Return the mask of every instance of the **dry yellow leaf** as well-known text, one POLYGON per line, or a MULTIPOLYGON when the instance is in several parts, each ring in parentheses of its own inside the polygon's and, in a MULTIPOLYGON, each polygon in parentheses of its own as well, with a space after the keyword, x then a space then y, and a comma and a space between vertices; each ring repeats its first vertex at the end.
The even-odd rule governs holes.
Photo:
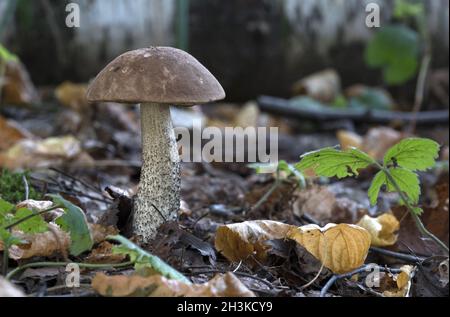
POLYGON ((25 139, 20 141, 5 151, 0 153, 0 166, 12 169, 17 168, 29 168, 53 166, 62 162, 74 159, 82 153, 80 142, 72 136, 66 136, 62 137, 52 137, 42 140, 37 140, 25 139))
POLYGON ((274 221, 266 220, 257 220, 221 226, 217 230, 215 240, 215 247, 220 252, 229 260, 233 262, 237 262, 241 260, 247 260, 252 263, 251 257, 254 256, 259 262, 266 258, 269 247, 265 243, 265 241, 275 239, 284 239, 293 226, 274 221))
POLYGON ((349 272, 363 265, 367 255, 370 245, 370 235, 366 230, 356 225, 344 224, 329 224, 322 228, 316 225, 308 225, 296 228, 289 233, 288 238, 292 239, 301 245, 316 258, 321 261, 323 265, 335 273, 340 274, 349 272))
POLYGON ((353 147, 355 148, 362 149, 363 147, 363 138, 359 135, 356 133, 349 131, 343 130, 341 130, 337 132, 337 137, 339 141, 340 145, 343 150, 346 150, 353 147))
POLYGON ((380 247, 393 245, 396 243, 398 236, 396 233, 400 227, 400 223, 394 215, 386 213, 376 218, 373 218, 367 215, 364 216, 357 224, 357 225, 366 229, 370 233, 371 237, 371 241, 372 246, 376 246, 380 247))
POLYGON ((6 119, 0 115, 0 129, 2 136, 0 139, 0 151, 6 150, 12 146, 17 142, 24 139, 33 137, 33 135, 29 132, 20 126, 17 122, 10 120, 6 119))
POLYGON ((124 296, 159 297, 253 297, 255 296, 233 273, 219 274, 205 284, 189 284, 176 280, 170 280, 160 275, 154 275, 146 277, 136 275, 128 276, 122 275, 112 276, 108 276, 102 273, 97 273, 92 281, 92 285, 93 289, 103 296, 123 297, 124 296))
POLYGON ((348 272, 362 265, 367 255, 371 239, 370 234, 364 229, 355 225, 343 224, 329 224, 323 228, 315 225, 310 225, 298 227, 273 221, 251 221, 223 226, 219 227, 216 233, 215 245, 217 250, 223 254, 229 260, 235 262, 242 260, 252 260, 251 254, 258 260, 264 260, 267 255, 267 251, 269 247, 264 242, 273 239, 290 239, 294 240, 301 245, 310 253, 324 264, 324 266, 336 273, 343 273, 348 272))
POLYGON ((70 82, 66 81, 59 85, 55 90, 55 94, 61 104, 74 110, 80 112, 84 110, 88 105, 86 98, 87 84, 77 84, 70 82))
POLYGON ((383 296, 388 297, 404 297, 408 296, 410 289, 411 285, 411 281, 415 268, 410 265, 405 265, 400 268, 401 272, 398 274, 391 277, 395 282, 397 288, 390 289, 383 291, 383 296))

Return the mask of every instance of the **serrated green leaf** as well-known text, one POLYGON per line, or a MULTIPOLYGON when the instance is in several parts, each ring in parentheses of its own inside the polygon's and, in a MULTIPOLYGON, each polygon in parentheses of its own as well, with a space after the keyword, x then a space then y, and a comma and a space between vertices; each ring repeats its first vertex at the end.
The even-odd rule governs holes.
POLYGON ((14 236, 10 231, 0 227, 0 241, 2 241, 5 247, 6 246, 8 248, 13 245, 18 244, 26 242, 19 238, 14 236))
POLYGON ((368 167, 370 165, 376 163, 373 159, 365 153, 355 148, 344 151, 329 147, 313 152, 307 153, 301 157, 301 161, 294 166, 300 171, 303 172, 308 169, 313 169, 318 176, 331 177, 345 178, 345 177, 358 175, 358 170, 368 167))
POLYGON ((59 195, 49 195, 53 200, 55 204, 63 206, 65 213, 61 216, 57 218, 55 222, 65 231, 69 232, 71 240, 71 245, 69 250, 72 255, 77 256, 86 251, 90 250, 93 246, 93 242, 88 226, 85 215, 81 209, 77 206, 66 200, 59 195))
POLYGON ((184 275, 166 263, 158 257, 149 253, 127 239, 119 235, 117 235, 108 237, 108 239, 116 241, 120 243, 120 245, 113 248, 113 253, 127 255, 131 261, 135 262, 135 269, 142 269, 143 267, 147 267, 168 278, 182 281, 189 284, 192 283, 184 275))
POLYGON ((12 204, 0 198, 0 216, 5 216, 5 215, 13 210, 15 206, 12 204))
POLYGON ((412 209, 413 213, 419 216, 422 215, 423 211, 423 209, 419 207, 413 207, 412 209))
POLYGON ((416 74, 418 66, 419 44, 419 36, 415 31, 407 27, 400 25, 382 27, 370 41, 366 48, 365 57, 367 64, 372 67, 381 67, 383 70, 384 80, 389 84, 394 85, 401 84, 412 78, 416 74))
MULTIPOLYGON (((421 191, 419 178, 417 174, 409 170, 404 168, 399 167, 397 168, 390 168, 389 171, 392 177, 399 187, 402 192, 406 194, 412 204, 418 204, 421 191)), ((397 191, 395 186, 387 177, 387 191, 391 192, 395 192, 397 191)))
POLYGON ((368 194, 371 205, 374 206, 376 205, 381 187, 387 183, 385 182, 387 182, 385 173, 383 171, 379 171, 375 176, 368 191, 368 194))
POLYGON ((397 165, 413 171, 420 170, 418 171, 423 171, 434 166, 440 148, 439 144, 432 140, 421 138, 409 138, 401 141, 388 150, 384 158, 384 162, 385 166, 389 166, 391 164, 397 165))
POLYGON ((45 232, 48 230, 48 225, 40 215, 37 215, 32 211, 26 208, 20 208, 15 214, 12 221, 15 222, 20 220, 31 215, 35 215, 27 220, 22 222, 15 227, 25 233, 33 234, 45 232))

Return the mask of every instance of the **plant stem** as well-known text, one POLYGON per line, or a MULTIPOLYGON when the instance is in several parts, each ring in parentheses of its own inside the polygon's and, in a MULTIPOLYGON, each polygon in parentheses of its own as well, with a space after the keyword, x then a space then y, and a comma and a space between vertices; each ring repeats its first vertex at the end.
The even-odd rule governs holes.
POLYGON ((444 250, 447 255, 449 254, 449 249, 444 242, 443 242, 426 228, 420 219, 420 217, 415 213, 413 208, 410 203, 408 198, 401 189, 388 169, 382 166, 377 163, 378 167, 383 171, 398 193, 403 201, 404 201, 405 205, 410 213, 419 231, 424 235, 428 237, 432 240, 444 250))
POLYGON ((325 297, 327 292, 334 284, 337 280, 341 279, 350 278, 356 274, 360 274, 365 272, 369 272, 375 269, 377 269, 381 272, 399 273, 402 271, 399 269, 391 269, 381 266, 374 266, 371 264, 367 264, 351 272, 342 274, 340 275, 333 275, 321 290, 320 295, 320 297, 325 297))
POLYGON ((21 271, 28 268, 43 267, 58 267, 65 266, 69 264, 75 264, 82 268, 100 269, 103 268, 120 268, 129 266, 134 264, 135 263, 132 261, 114 264, 93 264, 87 263, 65 262, 41 262, 29 263, 18 267, 13 270, 4 277, 9 280, 16 274, 21 271))
POLYGON ((63 208, 63 206, 59 205, 55 205, 46 209, 33 214, 20 219, 13 223, 8 225, 3 229, 7 230, 11 229, 14 227, 36 216, 41 215, 50 211, 54 210, 58 208, 63 208))

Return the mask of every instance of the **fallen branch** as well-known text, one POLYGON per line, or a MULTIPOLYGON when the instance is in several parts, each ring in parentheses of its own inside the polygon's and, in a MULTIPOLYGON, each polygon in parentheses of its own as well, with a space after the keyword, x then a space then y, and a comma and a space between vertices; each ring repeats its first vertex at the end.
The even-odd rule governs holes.
POLYGON ((308 119, 318 121, 327 121, 350 120, 357 122, 366 123, 387 124, 393 121, 399 121, 405 123, 410 123, 415 121, 416 125, 439 124, 445 124, 449 122, 449 110, 430 111, 420 112, 416 114, 409 112, 402 112, 378 110, 358 109, 345 109, 345 110, 329 108, 317 109, 308 109, 299 107, 293 104, 288 100, 280 98, 267 96, 262 96, 258 98, 258 104, 261 110, 271 113, 284 116, 293 117, 300 119, 308 119))
POLYGON ((351 272, 343 274, 337 275, 333 275, 321 290, 320 295, 320 297, 325 297, 328 291, 334 284, 337 280, 343 279, 350 278, 356 274, 360 274, 366 272, 370 272, 374 270, 375 269, 379 270, 381 272, 396 273, 396 274, 401 272, 401 270, 399 269, 392 269, 380 266, 375 266, 372 264, 367 264, 351 272))

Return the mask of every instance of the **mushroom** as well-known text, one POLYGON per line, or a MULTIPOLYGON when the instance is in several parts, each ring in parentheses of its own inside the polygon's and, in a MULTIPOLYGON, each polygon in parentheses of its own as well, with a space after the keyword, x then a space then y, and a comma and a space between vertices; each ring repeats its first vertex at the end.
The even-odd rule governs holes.
POLYGON ((151 47, 126 52, 115 59, 100 72, 90 85, 87 92, 87 99, 92 102, 111 102, 140 104, 142 137, 142 167, 139 188, 135 198, 132 222, 133 234, 140 236, 143 242, 147 242, 155 236, 157 229, 163 222, 175 219, 178 213, 180 204, 180 161, 170 114, 170 105, 187 106, 211 102, 225 98, 225 92, 217 80, 202 64, 189 54, 181 50, 169 47, 151 47))

